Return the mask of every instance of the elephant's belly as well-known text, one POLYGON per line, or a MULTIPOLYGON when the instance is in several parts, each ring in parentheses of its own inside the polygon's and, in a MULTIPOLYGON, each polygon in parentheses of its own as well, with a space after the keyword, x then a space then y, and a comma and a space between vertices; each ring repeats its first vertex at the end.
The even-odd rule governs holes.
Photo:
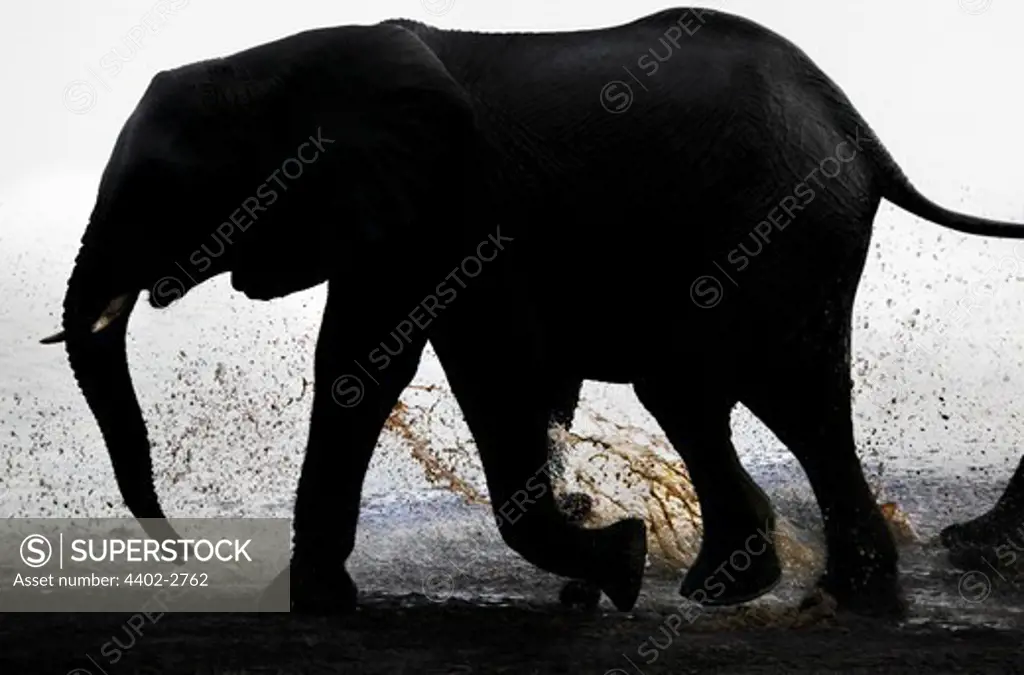
POLYGON ((575 376, 597 381, 623 383, 631 382, 641 373, 664 368, 667 362, 676 358, 680 347, 673 335, 675 331, 666 329, 664 325, 672 323, 671 318, 663 316, 650 320, 643 320, 636 316, 630 307, 607 305, 604 312, 571 311, 551 314, 546 322, 545 339, 545 356, 559 369, 569 371, 575 376))
POLYGON ((550 353, 550 357, 559 369, 581 378, 603 382, 628 383, 634 380, 638 372, 637 363, 632 359, 630 350, 615 347, 611 345, 592 342, 574 341, 576 342, 556 344, 550 353))
POLYGON ((528 274, 534 303, 542 315, 545 349, 552 361, 577 376, 597 381, 629 383, 641 372, 648 372, 663 359, 672 358, 675 351, 668 336, 678 317, 675 295, 669 285, 656 283, 650 270, 632 265, 642 256, 618 255, 598 250, 592 237, 584 251, 577 250, 530 265, 528 274))

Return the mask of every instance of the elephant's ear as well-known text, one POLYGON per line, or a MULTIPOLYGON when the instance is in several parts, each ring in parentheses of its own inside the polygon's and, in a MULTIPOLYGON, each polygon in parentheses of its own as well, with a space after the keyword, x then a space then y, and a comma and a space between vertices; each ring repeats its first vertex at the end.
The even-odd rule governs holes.
POLYGON ((423 40, 405 28, 393 25, 321 30, 307 35, 310 41, 324 40, 326 44, 309 46, 309 53, 290 68, 286 89, 297 112, 290 128, 309 131, 324 150, 287 193, 287 202, 272 227, 252 230, 234 270, 234 286, 256 298, 279 297, 317 284, 340 272, 352 258, 403 259, 400 250, 429 256, 431 251, 450 251, 463 234, 464 217, 475 195, 469 187, 471 165, 479 140, 473 106, 467 93, 423 40), (246 289, 258 277, 265 277, 255 294, 246 289), (302 102, 316 102, 303 109, 302 102))

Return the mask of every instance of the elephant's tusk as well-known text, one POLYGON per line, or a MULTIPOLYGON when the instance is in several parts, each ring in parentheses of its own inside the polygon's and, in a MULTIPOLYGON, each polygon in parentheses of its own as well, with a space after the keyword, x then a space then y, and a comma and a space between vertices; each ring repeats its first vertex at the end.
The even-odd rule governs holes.
POLYGON ((97 333, 105 329, 117 319, 124 310, 126 305, 133 294, 127 293, 116 297, 108 304, 106 308, 92 326, 91 333, 97 333))
POLYGON ((62 330, 48 337, 41 339, 40 342, 42 344, 54 344, 59 343, 64 341, 66 336, 66 332, 62 330))
MULTIPOLYGON (((110 301, 98 319, 92 324, 91 333, 97 333, 105 329, 119 317, 123 312, 128 302, 132 297, 132 293, 128 293, 116 297, 110 301)), ((42 344, 54 344, 64 342, 66 338, 66 331, 62 330, 39 341, 42 344)))

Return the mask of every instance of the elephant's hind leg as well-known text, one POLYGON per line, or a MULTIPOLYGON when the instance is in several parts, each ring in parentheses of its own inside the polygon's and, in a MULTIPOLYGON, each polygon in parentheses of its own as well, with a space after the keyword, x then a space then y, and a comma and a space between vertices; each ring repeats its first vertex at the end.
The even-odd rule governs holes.
POLYGON ((546 436, 548 419, 543 408, 528 412, 502 396, 492 396, 494 387, 478 387, 449 372, 449 381, 459 397, 466 420, 477 442, 486 474, 491 501, 501 535, 507 544, 530 562, 549 572, 594 583, 622 610, 630 609, 638 596, 646 560, 646 529, 642 520, 630 518, 601 529, 583 529, 558 507, 552 486, 546 436))
POLYGON ((702 377, 689 372, 672 377, 662 374, 636 381, 634 389, 641 403, 651 412, 685 463, 699 500, 704 530, 700 552, 682 583, 680 594, 704 605, 733 605, 753 599, 771 590, 779 582, 781 571, 773 540, 775 520, 770 501, 741 465, 731 442, 730 413, 736 400, 718 389, 717 383, 729 379, 720 375, 702 377))
POLYGON ((756 378, 745 384, 741 399, 796 456, 806 473, 822 513, 827 545, 826 571, 818 584, 836 599, 840 608, 875 616, 901 616, 906 609, 899 586, 896 544, 866 481, 855 448, 852 419, 849 344, 849 312, 834 308, 822 315, 834 318, 828 327, 808 327, 799 339, 784 345, 762 345, 762 351, 772 357, 758 360, 756 378))
POLYGON ((474 303, 469 293, 458 309, 465 312, 457 321, 455 312, 430 338, 479 450, 498 527, 503 540, 529 562, 551 573, 595 583, 620 610, 632 608, 639 594, 646 560, 646 529, 642 519, 630 518, 601 529, 582 529, 560 511, 553 493, 547 431, 551 413, 551 375, 541 366, 532 336, 525 332, 529 313, 513 314, 509 308, 516 298, 491 299, 474 303))

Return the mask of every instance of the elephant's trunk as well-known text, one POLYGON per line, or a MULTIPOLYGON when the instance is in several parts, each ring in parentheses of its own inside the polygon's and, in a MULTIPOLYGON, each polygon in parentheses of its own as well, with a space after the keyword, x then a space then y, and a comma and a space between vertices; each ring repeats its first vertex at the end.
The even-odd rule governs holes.
POLYGON ((117 483, 124 502, 136 519, 161 519, 142 523, 150 537, 162 540, 179 538, 166 522, 155 491, 147 430, 131 379, 126 355, 126 327, 139 292, 130 283, 131 274, 110 257, 116 248, 98 245, 87 231, 68 284, 63 313, 63 336, 70 365, 80 388, 98 424, 110 455, 117 483))

